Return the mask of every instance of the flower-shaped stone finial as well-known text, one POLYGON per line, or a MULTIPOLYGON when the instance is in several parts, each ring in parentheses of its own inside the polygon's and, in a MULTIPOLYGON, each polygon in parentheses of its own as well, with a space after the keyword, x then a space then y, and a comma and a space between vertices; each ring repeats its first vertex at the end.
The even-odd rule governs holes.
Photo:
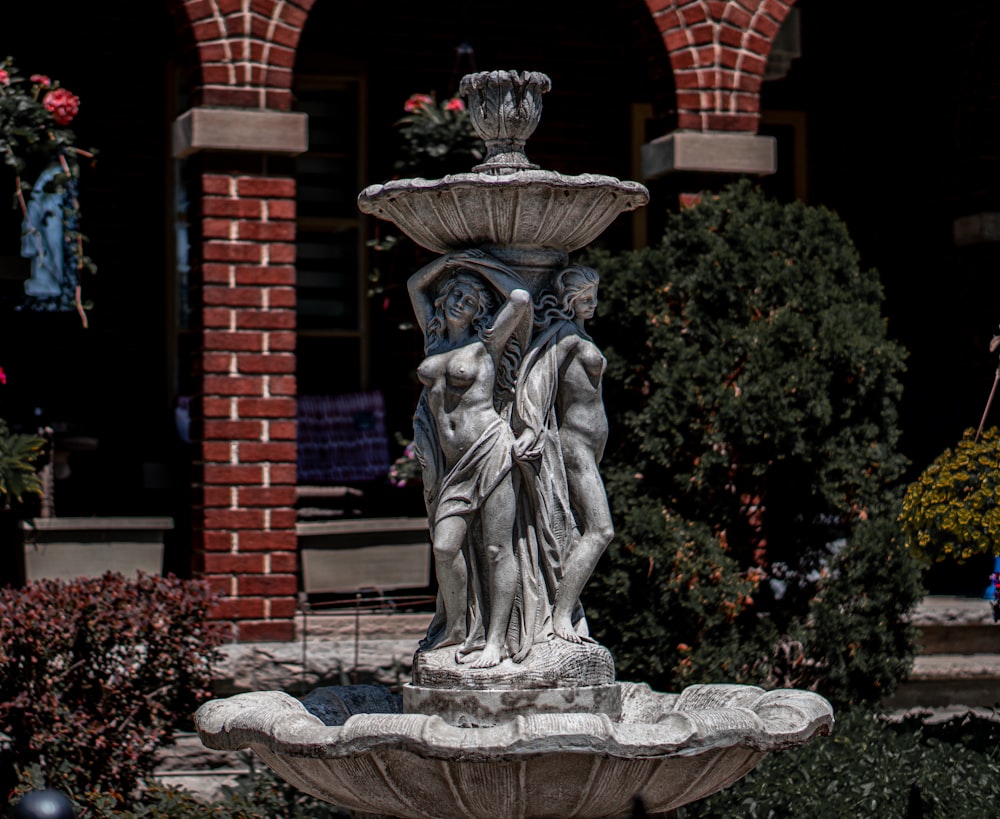
POLYGON ((472 170, 479 172, 506 173, 519 170, 539 168, 529 162, 524 152, 525 143, 537 126, 541 116, 542 103, 541 95, 551 89, 551 81, 547 75, 537 72, 521 72, 498 70, 465 75, 460 84, 460 94, 468 100, 468 108, 473 127, 486 144, 487 154, 484 162, 472 170))

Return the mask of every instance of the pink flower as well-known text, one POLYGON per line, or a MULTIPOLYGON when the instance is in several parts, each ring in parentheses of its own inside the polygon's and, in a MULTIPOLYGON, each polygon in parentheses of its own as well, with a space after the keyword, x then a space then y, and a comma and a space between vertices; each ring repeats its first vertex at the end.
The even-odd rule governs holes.
POLYGON ((2 367, 0 367, 0 384, 6 385, 7 381, 7 377, 2 367))
POLYGON ((30 81, 44 88, 49 88, 51 85, 51 80, 48 76, 40 74, 32 74, 30 77, 30 81))
POLYGON ((46 93, 43 99, 43 105, 51 114, 57 125, 65 126, 78 114, 80 101, 77 96, 63 88, 58 88, 46 93))
POLYGON ((8 71, 4 69, 0 69, 0 85, 7 86, 10 82, 10 76, 8 71))
POLYGON ((452 98, 446 103, 445 108, 446 111, 463 111, 465 108, 464 104, 461 99, 457 98, 452 98))
POLYGON ((406 101, 404 105, 404 111, 408 113, 413 113, 433 103, 433 99, 429 95, 423 94, 412 94, 406 101))

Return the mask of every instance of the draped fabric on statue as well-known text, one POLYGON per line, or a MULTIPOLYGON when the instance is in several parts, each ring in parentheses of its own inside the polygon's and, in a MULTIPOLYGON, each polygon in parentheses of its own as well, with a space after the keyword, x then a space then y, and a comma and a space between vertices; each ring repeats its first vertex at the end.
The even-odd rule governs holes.
MULTIPOLYGON (((489 570, 479 518, 483 502, 507 474, 512 474, 519 509, 513 535, 518 574, 514 605, 507 632, 506 650, 517 663, 525 659, 535 643, 553 638, 551 612, 561 572, 561 558, 572 533, 557 434, 549 451, 533 461, 515 463, 512 456, 514 437, 509 422, 510 406, 450 470, 443 474, 435 424, 422 394, 415 417, 415 448, 423 468, 429 524, 433 541, 435 526, 448 516, 461 515, 467 517, 469 534, 464 556, 469 567, 466 604, 468 621, 466 648, 482 649, 489 616, 489 570)), ((444 606, 439 594, 437 610, 420 647, 426 649, 440 647, 445 625, 444 606)))
MULTIPOLYGON (((532 549, 542 557, 541 566, 548 593, 548 604, 545 608, 546 616, 550 617, 555 595, 564 568, 571 557, 572 544, 579 535, 571 508, 558 425, 556 402, 559 379, 558 343, 568 324, 559 321, 542 332, 524 357, 517 381, 514 410, 514 428, 521 438, 525 455, 518 463, 523 479, 521 492, 528 498, 533 514, 527 519, 534 530, 532 549)), ((583 637, 588 637, 588 629, 581 605, 577 601, 572 619, 577 633, 583 637)), ((551 635, 551 622, 545 627, 551 635)))

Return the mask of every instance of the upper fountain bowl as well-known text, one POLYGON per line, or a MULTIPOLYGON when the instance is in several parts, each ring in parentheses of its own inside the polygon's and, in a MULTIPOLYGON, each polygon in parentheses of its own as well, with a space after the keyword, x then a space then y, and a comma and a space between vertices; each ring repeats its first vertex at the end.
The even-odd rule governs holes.
POLYGON ((542 169, 529 162, 524 152, 525 141, 533 133, 541 117, 542 95, 551 88, 549 77, 539 72, 489 71, 466 75, 460 83, 460 94, 467 99, 471 123, 488 148, 485 161, 468 172, 433 180, 419 178, 395 180, 365 188, 357 198, 360 211, 392 222, 424 248, 439 253, 478 247, 514 251, 553 251, 562 255, 586 246, 602 233, 619 214, 648 204, 649 193, 640 183, 594 174, 570 176, 542 169))
POLYGON ((369 186, 360 193, 358 201, 360 211, 393 222, 415 242, 433 252, 442 253, 476 247, 502 247, 515 249, 573 251, 592 243, 621 213, 646 205, 650 194, 640 183, 594 174, 568 176, 550 171, 530 169, 498 174, 483 172, 450 175, 438 180, 402 179, 369 186))

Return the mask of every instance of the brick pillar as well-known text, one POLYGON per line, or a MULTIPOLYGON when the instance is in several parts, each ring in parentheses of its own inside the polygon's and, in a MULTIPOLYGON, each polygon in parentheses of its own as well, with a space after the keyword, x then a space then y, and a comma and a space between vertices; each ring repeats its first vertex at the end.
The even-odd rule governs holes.
POLYGON ((700 173, 773 173, 776 167, 774 139, 757 136, 760 116, 760 91, 773 40, 796 0, 645 0, 667 50, 677 93, 677 130, 643 145, 643 176, 648 179, 680 171, 700 173))
POLYGON ((206 170, 201 177, 201 313, 200 480, 194 517, 195 568, 223 598, 213 614, 232 623, 232 638, 242 641, 294 639, 297 575, 295 491, 296 471, 295 296, 295 183, 293 177, 206 170))
POLYGON ((192 409, 192 438, 200 453, 193 480, 196 500, 192 514, 193 570, 224 596, 213 615, 231 622, 233 640, 292 640, 297 589, 297 547, 295 511, 296 451, 295 319, 295 180, 290 158, 307 150, 307 116, 291 112, 292 73, 299 37, 314 0, 166 0, 188 52, 188 91, 195 105, 175 119, 172 137, 174 157, 189 158, 198 169, 190 201, 196 213, 192 223, 192 282, 198 290, 200 388, 192 409))

